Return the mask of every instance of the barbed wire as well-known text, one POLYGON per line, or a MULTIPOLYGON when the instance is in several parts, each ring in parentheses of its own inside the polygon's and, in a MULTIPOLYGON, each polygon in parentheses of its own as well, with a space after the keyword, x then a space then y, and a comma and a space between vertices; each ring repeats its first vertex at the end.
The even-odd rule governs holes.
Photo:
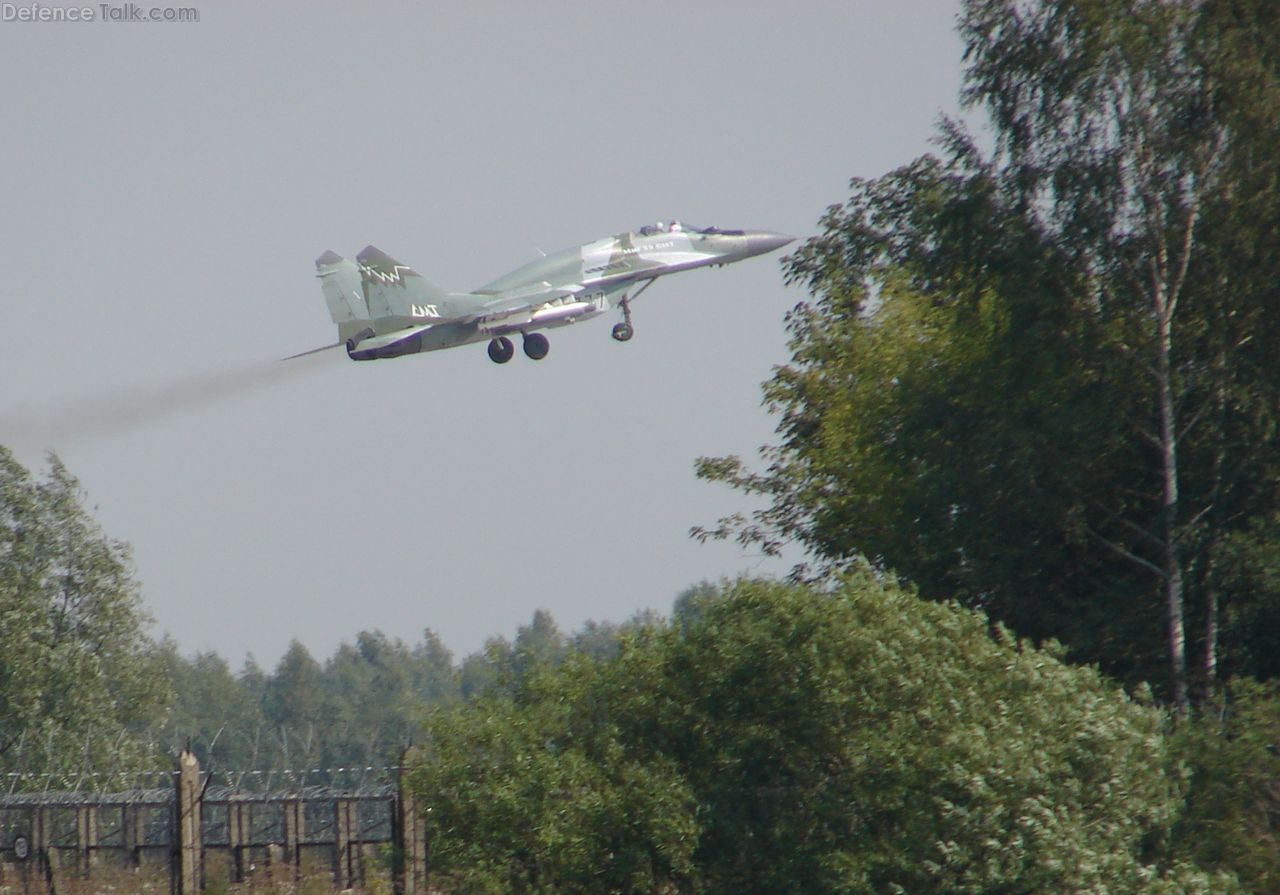
MULTIPOLYGON (((397 766, 356 765, 330 768, 227 770, 212 769, 202 772, 206 801, 241 799, 269 801, 302 799, 315 800, 334 798, 380 798, 393 795, 395 776, 402 770, 397 766)), ((173 799, 174 779, 178 771, 147 771, 73 772, 11 772, 0 774, 10 785, 0 795, 0 808, 39 805, 114 805, 167 803, 173 799)))

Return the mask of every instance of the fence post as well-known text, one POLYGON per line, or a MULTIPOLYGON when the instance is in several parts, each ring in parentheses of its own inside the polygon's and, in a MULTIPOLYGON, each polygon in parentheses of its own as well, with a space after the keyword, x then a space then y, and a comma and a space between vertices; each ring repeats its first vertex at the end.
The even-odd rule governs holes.
POLYGON ((89 879, 95 860, 95 851, 98 844, 97 821, 97 806, 83 804, 76 807, 77 843, 80 854, 80 867, 83 877, 89 879))
POLYGON ((140 865, 141 859, 141 847, 144 837, 144 832, 141 826, 140 807, 136 804, 130 803, 123 806, 122 829, 122 842, 130 866, 136 867, 140 865))
POLYGON ((411 745, 402 751, 397 770, 395 812, 393 819, 394 852, 397 857, 395 884, 396 895, 425 895, 427 888, 427 843, 424 820, 421 816, 416 799, 409 784, 408 772, 419 756, 418 750, 411 745))
POLYGON ((301 846, 305 836, 305 818, 304 801, 294 798, 284 803, 284 825, 286 856, 286 860, 293 865, 293 878, 295 882, 300 881, 302 872, 301 861, 301 846))
POLYGON ((45 878, 46 891, 53 892, 55 888, 54 879, 54 870, 55 856, 51 854, 52 830, 50 820, 50 808, 45 805, 39 805, 33 813, 33 827, 32 836, 34 851, 35 863, 39 873, 45 878))
POLYGON ((201 819, 202 792, 199 763, 194 754, 185 748, 179 757, 179 772, 177 776, 177 804, 176 831, 178 841, 177 888, 178 895, 198 895, 203 889, 202 873, 203 865, 201 819))
POLYGON ((351 800, 338 798, 334 803, 335 811, 334 837, 335 853, 335 883, 340 890, 352 889, 356 877, 354 857, 352 823, 355 805, 351 800))
POLYGON ((228 845, 231 857, 231 883, 242 883, 246 877, 245 851, 249 844, 250 837, 249 820, 250 807, 239 794, 232 794, 226 805, 227 817, 228 845))

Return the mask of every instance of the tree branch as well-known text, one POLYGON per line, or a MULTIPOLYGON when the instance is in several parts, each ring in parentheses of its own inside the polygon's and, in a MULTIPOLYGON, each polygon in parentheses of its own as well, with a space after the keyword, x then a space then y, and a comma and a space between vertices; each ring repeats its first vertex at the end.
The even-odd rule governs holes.
POLYGON ((1085 531, 1117 554, 1151 571, 1163 580, 1166 576, 1164 570, 1103 536, 1087 525, 1085 531))

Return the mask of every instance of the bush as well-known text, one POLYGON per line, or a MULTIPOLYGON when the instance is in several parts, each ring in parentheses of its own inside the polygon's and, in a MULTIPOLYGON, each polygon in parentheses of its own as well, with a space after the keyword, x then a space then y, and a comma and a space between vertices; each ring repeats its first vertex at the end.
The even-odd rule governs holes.
POLYGON ((1162 712, 1130 698, 1092 669, 1067 666, 1055 648, 1041 650, 1015 640, 975 612, 932 602, 870 578, 847 579, 832 593, 762 581, 741 581, 682 616, 680 625, 650 624, 624 634, 616 657, 602 661, 579 655, 530 676, 514 695, 436 713, 428 724, 428 751, 414 781, 428 811, 434 865, 454 891, 652 892, 669 891, 816 893, 1162 892, 1205 887, 1228 892, 1230 880, 1208 878, 1188 865, 1163 865, 1160 847, 1181 806, 1181 780, 1171 772, 1162 712))

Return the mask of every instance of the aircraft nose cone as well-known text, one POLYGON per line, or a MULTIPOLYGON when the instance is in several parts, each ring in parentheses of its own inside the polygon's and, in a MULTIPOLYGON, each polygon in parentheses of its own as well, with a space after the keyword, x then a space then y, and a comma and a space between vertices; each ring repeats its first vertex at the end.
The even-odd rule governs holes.
POLYGON ((768 231, 748 231, 745 235, 747 243, 747 256, 753 256, 774 251, 794 241, 795 237, 768 231))

